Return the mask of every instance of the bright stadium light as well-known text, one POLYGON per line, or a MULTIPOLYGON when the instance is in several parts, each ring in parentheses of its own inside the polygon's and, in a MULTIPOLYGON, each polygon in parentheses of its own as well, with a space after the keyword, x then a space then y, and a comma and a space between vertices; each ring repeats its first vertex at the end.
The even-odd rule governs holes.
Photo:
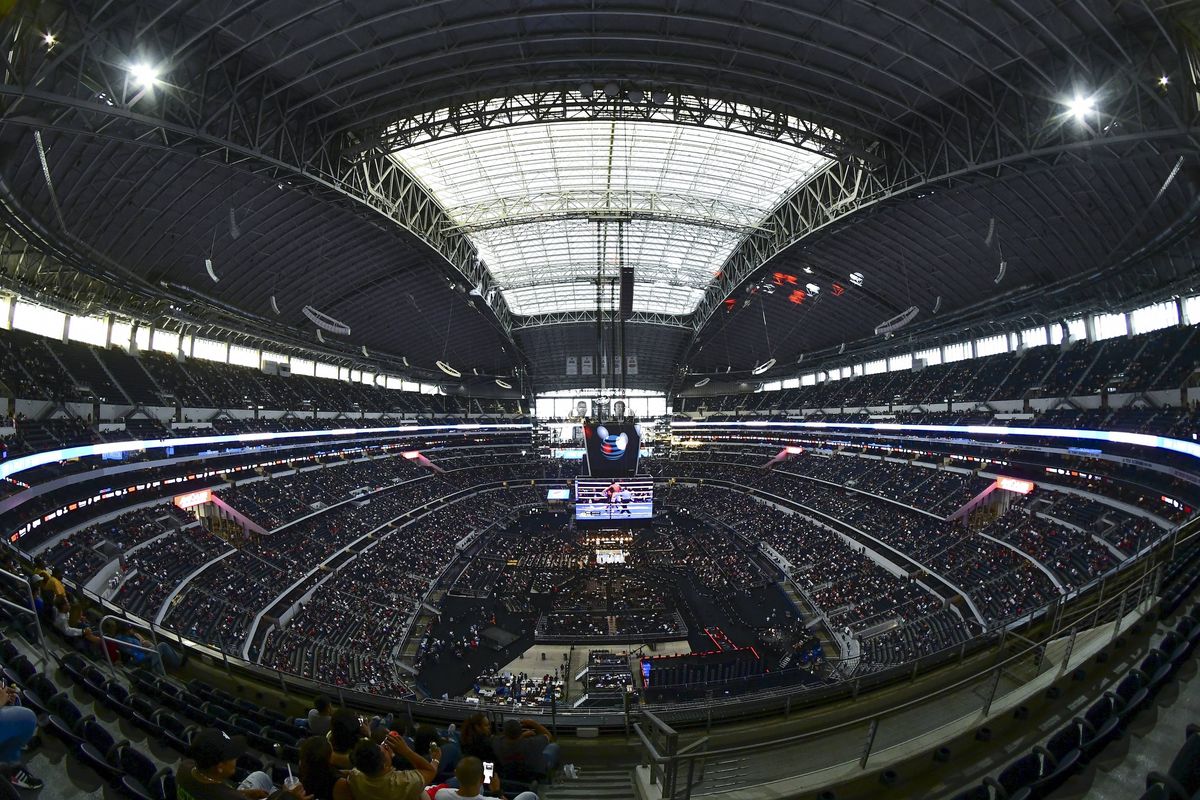
POLYGON ((1071 100, 1066 103, 1069 113, 1078 121, 1083 121, 1087 116, 1096 111, 1096 105, 1094 97, 1075 95, 1071 100))
POLYGON ((1158 85, 1163 88, 1166 88, 1169 84, 1169 77, 1166 75, 1162 75, 1158 80, 1158 85))
POLYGON ((154 66, 145 62, 140 62, 130 66, 129 71, 132 79, 135 84, 141 88, 146 89, 152 89, 159 81, 159 70, 154 66))
POLYGON ((48 32, 44 34, 43 39, 44 44, 48 47, 54 46, 57 42, 57 38, 52 33, 48 32))

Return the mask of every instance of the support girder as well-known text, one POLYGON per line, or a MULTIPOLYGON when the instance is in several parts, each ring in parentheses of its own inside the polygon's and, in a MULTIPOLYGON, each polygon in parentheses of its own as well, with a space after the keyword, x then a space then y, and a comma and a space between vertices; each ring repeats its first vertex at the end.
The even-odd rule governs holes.
MULTIPOLYGON (((515 317, 514 331, 553 325, 581 323, 594 323, 596 319, 596 310, 581 310, 579 311, 555 312, 546 314, 515 317)), ((689 318, 685 316, 636 311, 624 319, 630 324, 648 324, 685 329, 689 329, 689 318)), ((603 311, 601 320, 607 324, 619 319, 614 311, 603 311)))

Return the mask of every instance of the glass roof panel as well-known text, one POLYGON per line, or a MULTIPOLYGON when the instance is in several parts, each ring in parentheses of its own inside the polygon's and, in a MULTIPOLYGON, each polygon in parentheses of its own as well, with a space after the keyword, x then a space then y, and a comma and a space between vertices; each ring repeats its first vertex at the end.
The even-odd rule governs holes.
POLYGON ((783 143, 717 129, 658 122, 574 120, 491 129, 421 143, 392 153, 397 163, 426 186, 461 230, 471 237, 515 315, 595 308, 595 278, 610 283, 622 262, 635 268, 635 309, 672 314, 690 314, 729 255, 796 186, 829 162, 825 157, 783 143))

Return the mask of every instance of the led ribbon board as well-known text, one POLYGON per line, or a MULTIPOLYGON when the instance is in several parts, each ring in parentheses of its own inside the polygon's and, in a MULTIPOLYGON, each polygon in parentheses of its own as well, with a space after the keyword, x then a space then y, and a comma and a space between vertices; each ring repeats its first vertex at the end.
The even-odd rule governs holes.
POLYGON ((1031 481, 1005 476, 999 476, 995 482, 996 488, 1024 495, 1033 491, 1035 484, 1031 481))
POLYGON ((1053 439, 1081 439, 1175 452, 1200 459, 1200 444, 1168 437, 1119 431, 1103 431, 1087 429, 1074 429, 970 425, 966 426, 888 423, 788 422, 750 420, 733 422, 671 421, 671 429, 730 428, 762 429, 767 428, 834 429, 873 431, 932 433, 947 433, 959 435, 1037 437, 1053 439))
POLYGON ((37 453, 9 460, 0 465, 0 479, 5 479, 17 474, 43 465, 82 458, 177 447, 230 444, 253 444, 307 437, 328 437, 370 434, 406 433, 449 431, 499 431, 532 429, 530 423, 463 423, 452 425, 414 425, 390 427, 333 429, 324 431, 294 431, 236 434, 149 440, 132 440, 71 447, 37 453))

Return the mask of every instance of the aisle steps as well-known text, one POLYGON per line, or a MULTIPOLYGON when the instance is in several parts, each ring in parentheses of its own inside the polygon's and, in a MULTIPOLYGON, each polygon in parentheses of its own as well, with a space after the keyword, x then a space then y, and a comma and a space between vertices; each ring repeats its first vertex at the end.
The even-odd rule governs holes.
POLYGON ((573 781, 560 776, 552 786, 539 786, 538 795, 543 800, 626 800, 634 796, 631 769, 601 769, 588 767, 579 769, 579 778, 573 781))

